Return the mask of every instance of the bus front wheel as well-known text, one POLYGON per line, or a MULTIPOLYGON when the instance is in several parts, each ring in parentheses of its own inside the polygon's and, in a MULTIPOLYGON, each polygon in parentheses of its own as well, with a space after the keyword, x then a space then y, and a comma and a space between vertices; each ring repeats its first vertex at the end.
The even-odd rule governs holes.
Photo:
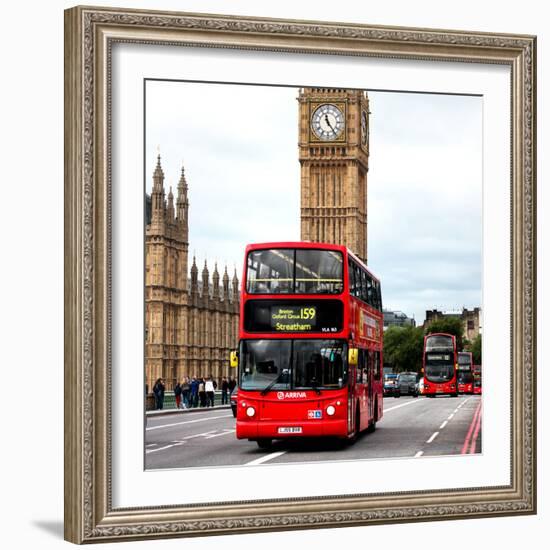
POLYGON ((268 450, 271 448, 272 444, 272 439, 264 438, 260 439, 256 441, 259 448, 263 450, 268 450))

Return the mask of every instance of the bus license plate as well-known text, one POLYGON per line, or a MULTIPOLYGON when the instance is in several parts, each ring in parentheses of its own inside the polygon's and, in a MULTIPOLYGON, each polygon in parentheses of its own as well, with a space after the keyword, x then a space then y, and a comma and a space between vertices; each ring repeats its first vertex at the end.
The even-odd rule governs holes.
POLYGON ((302 433, 302 427, 279 427, 278 429, 278 433, 302 433))

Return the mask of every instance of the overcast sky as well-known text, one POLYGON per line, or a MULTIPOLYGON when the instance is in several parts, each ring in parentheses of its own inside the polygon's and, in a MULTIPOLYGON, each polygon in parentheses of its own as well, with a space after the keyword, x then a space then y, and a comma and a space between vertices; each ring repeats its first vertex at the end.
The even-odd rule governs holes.
MULTIPOLYGON (((368 267, 381 279, 384 308, 402 311, 422 324, 427 309, 453 310, 481 306, 482 99, 478 97, 379 92, 370 92, 370 161, 368 177, 368 267)), ((166 195, 171 184, 175 196, 182 163, 189 187, 189 256, 195 253, 201 271, 206 257, 211 271, 216 260, 221 271, 226 264, 241 276, 244 248, 247 243, 300 239, 300 168, 298 160, 298 88, 148 81, 146 95, 146 189, 150 194, 158 147, 165 176, 166 195)))

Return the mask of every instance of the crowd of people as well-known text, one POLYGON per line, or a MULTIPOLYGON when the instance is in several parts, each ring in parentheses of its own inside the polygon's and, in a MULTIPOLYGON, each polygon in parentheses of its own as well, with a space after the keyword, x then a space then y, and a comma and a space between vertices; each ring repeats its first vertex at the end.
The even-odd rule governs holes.
MULTIPOLYGON (((215 406, 215 393, 218 385, 211 375, 206 377, 184 377, 182 381, 177 383, 173 390, 177 409, 182 409, 202 407, 206 408, 215 406)), ((163 409, 166 388, 164 379, 160 378, 155 383, 153 389, 153 393, 155 401, 155 409, 159 410, 163 409)), ((221 405, 225 405, 229 404, 229 397, 236 385, 236 380, 233 378, 223 377, 221 383, 221 405)))

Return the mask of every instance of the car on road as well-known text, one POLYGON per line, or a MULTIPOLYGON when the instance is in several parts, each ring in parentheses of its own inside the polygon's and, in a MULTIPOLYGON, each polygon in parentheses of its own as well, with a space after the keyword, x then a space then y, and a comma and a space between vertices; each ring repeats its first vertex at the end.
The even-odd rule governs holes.
POLYGON ((236 386, 231 393, 230 396, 230 404, 232 412, 234 417, 236 417, 237 413, 237 392, 238 388, 236 386))
POLYGON ((394 395, 397 387, 396 384, 397 378, 397 374, 392 373, 388 373, 384 375, 384 379, 383 396, 389 396, 394 395))
POLYGON ((398 374, 396 384, 396 390, 393 397, 399 397, 402 395, 410 395, 414 397, 418 397, 418 393, 416 385, 417 381, 417 374, 414 372, 402 372, 398 374))

